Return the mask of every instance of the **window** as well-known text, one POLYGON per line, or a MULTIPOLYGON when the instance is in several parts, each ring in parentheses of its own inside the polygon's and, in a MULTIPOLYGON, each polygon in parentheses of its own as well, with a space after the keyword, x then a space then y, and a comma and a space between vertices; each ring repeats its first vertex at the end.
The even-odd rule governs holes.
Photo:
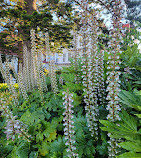
POLYGON ((71 53, 68 53, 68 61, 70 61, 71 57, 71 53))
POLYGON ((55 62, 58 63, 58 54, 56 52, 55 57, 55 62))
POLYGON ((67 61, 66 60, 66 55, 67 54, 63 53, 63 62, 67 61))
POLYGON ((58 57, 56 57, 56 61, 54 62, 58 63, 58 57))

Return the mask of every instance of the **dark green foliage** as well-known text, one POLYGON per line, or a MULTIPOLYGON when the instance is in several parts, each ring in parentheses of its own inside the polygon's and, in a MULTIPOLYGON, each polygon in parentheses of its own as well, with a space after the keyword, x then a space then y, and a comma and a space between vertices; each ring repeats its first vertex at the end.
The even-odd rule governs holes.
MULTIPOLYGON (((120 66, 121 74, 120 78, 121 82, 121 89, 123 89, 119 94, 120 99, 120 103, 123 110, 120 114, 121 121, 114 122, 114 123, 104 119, 105 120, 100 120, 101 124, 105 125, 103 126, 105 127, 101 127, 102 130, 112 134, 111 137, 119 139, 121 139, 121 141, 119 144, 121 148, 119 149, 120 151, 118 158, 137 157, 141 157, 141 152, 140 148, 141 144, 141 134, 140 129, 141 123, 140 119, 141 117, 140 113, 141 109, 141 97, 140 93, 141 87, 141 68, 140 70, 141 64, 141 53, 140 55, 138 48, 137 50, 138 45, 133 43, 133 40, 131 40, 131 35, 133 35, 135 39, 139 39, 140 37, 139 38, 140 33, 134 30, 131 30, 126 37, 122 46, 123 50, 124 50, 120 56, 120 58, 122 62, 120 66)), ((106 52, 105 56, 105 60, 107 60, 108 55, 106 52)))
POLYGON ((16 150, 16 155, 21 158, 27 158, 30 151, 30 146, 28 145, 30 145, 27 141, 23 141, 19 144, 18 145, 18 146, 16 150))
MULTIPOLYGON (((121 102, 123 105, 126 105, 126 108, 129 107, 128 113, 127 112, 123 110, 121 114, 120 112, 121 121, 118 121, 117 124, 110 122, 106 120, 101 120, 100 122, 105 126, 100 128, 103 129, 101 130, 107 131, 113 135, 110 137, 117 138, 122 138, 123 140, 123 142, 119 143, 120 146, 127 151, 129 151, 130 152, 126 152, 118 156, 119 158, 134 157, 141 157, 141 147, 140 149, 141 143, 141 133, 140 129, 141 123, 140 119, 141 117, 140 113, 141 109, 141 95, 137 95, 130 92, 124 91, 123 90, 120 94, 121 102), (128 114, 129 112, 131 114, 128 114)), ((124 151, 125 150, 121 151, 124 152, 124 151)))
MULTIPOLYGON (((121 89, 132 91, 133 91, 134 87, 135 88, 139 90, 141 90, 141 54, 140 54, 138 49, 138 45, 134 43, 134 40, 132 40, 131 36, 135 39, 140 39, 140 37, 141 33, 139 32, 135 29, 131 29, 129 33, 128 33, 124 39, 124 41, 122 49, 124 50, 121 55, 121 60, 122 62, 121 67, 121 71, 122 73, 120 78, 121 80, 121 89)), ((137 25, 140 26, 140 25, 141 24, 137 25)))
POLYGON ((127 108, 128 107, 136 109, 134 110, 139 110, 140 112, 141 108, 141 99, 140 95, 138 95, 134 93, 129 92, 124 90, 122 90, 119 95, 120 99, 120 102, 127 108))
MULTIPOLYGON (((62 97, 62 92, 67 90, 69 88, 70 92, 73 93, 74 115, 75 136, 77 152, 80 158, 92 158, 95 156, 101 158, 107 157, 107 148, 106 133, 99 130, 100 134, 99 135, 99 141, 95 142, 94 138, 92 137, 87 125, 84 107, 85 105, 83 101, 83 88, 82 83, 76 84, 74 79, 77 72, 75 70, 73 65, 68 68, 64 68, 61 73, 58 72, 58 79, 60 75, 63 78, 64 84, 60 86, 60 91, 57 95, 50 91, 46 92, 44 95, 44 99, 42 100, 38 91, 37 90, 31 91, 33 92, 28 92, 29 100, 25 101, 20 96, 19 101, 19 105, 16 107, 12 105, 9 105, 14 115, 18 116, 18 119, 24 123, 27 127, 27 132, 29 136, 30 134, 29 141, 25 140, 22 138, 16 138, 14 142, 10 140, 6 141, 6 137, 2 130, 1 136, 2 136, 1 142, 3 150, 0 155, 7 154, 7 158, 22 158, 23 156, 28 157, 34 158, 39 157, 62 158, 67 158, 67 155, 64 137, 63 126, 63 117, 64 107, 62 97), (4 144, 4 142, 8 142, 9 145, 4 144)), ((104 107, 100 107, 100 110, 103 114, 99 116, 102 120, 106 118, 106 112, 104 107)), ((49 90, 51 90, 50 83, 49 79, 47 79, 47 83, 49 90)), ((1 124, 1 129, 6 125, 4 119, 1 124)), ((81 70, 81 64, 79 68, 81 70)))
POLYGON ((80 116, 74 119, 75 122, 76 134, 75 136, 77 141, 76 147, 77 145, 77 153, 78 153, 80 157, 86 157, 87 154, 87 157, 92 158, 95 153, 94 140, 91 136, 89 130, 87 126, 86 118, 82 116, 80 116), (85 153, 84 151, 85 149, 85 153))
MULTIPOLYGON (((58 141, 60 142, 62 138, 61 133, 58 131, 62 131, 62 125, 60 124, 62 121, 62 109, 63 111, 62 104, 61 104, 55 108, 56 104, 60 102, 61 98, 57 96, 50 92, 46 98, 42 104, 40 99, 39 101, 40 95, 37 90, 30 94, 32 95, 29 95, 29 101, 24 101, 20 106, 13 110, 14 115, 17 115, 23 123, 27 125, 28 129, 28 135, 30 135, 30 142, 24 141, 20 142, 20 140, 16 139, 13 145, 11 150, 12 150, 11 154, 15 156, 15 157, 26 158, 29 154, 32 158, 35 154, 38 158, 38 154, 44 156, 48 154, 48 156, 52 154, 53 152, 53 148, 51 151, 51 146, 55 145, 57 142, 56 138, 58 134, 58 141), (48 147, 50 151, 47 151, 46 147, 48 147), (47 97, 51 97, 52 98, 48 99, 47 97), (52 141, 56 140, 55 141, 55 142, 52 141), (50 143, 53 142, 53 144, 50 143)), ((4 153, 8 147, 6 144, 2 152, 4 153)), ((56 148, 56 153, 59 152, 60 148, 59 146, 59 149, 56 148)), ((4 126, 4 123, 1 123, 1 127, 4 126)), ((5 135, 3 135, 5 141, 5 135)), ((3 140, 2 138, 1 141, 3 140)))

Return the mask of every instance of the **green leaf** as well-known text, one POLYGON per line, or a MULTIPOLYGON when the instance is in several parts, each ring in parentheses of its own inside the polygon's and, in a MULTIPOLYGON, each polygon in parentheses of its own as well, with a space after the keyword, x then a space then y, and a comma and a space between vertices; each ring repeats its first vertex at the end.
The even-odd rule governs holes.
POLYGON ((47 139, 50 143, 51 141, 56 139, 56 136, 57 134, 55 130, 54 132, 50 133, 49 137, 47 139))
POLYGON ((51 151, 52 153, 57 152, 55 153, 61 152, 62 154, 65 147, 64 142, 63 144, 63 139, 59 136, 56 141, 55 139, 51 144, 51 151))
POLYGON ((17 145, 16 147, 15 145, 13 149, 11 153, 10 151, 10 154, 6 157, 11 158, 19 158, 16 153, 17 149, 17 145))
POLYGON ((30 149, 29 142, 24 141, 21 143, 20 144, 17 148, 16 153, 19 157, 20 158, 28 158, 28 156, 30 149))
POLYGON ((135 118, 129 115, 126 111, 122 111, 122 113, 120 113, 120 115, 122 122, 121 120, 118 124, 120 125, 118 125, 115 123, 111 122, 107 120, 100 120, 100 124, 101 123, 106 127, 101 127, 102 130, 110 132, 112 135, 112 137, 119 138, 127 138, 125 139, 130 138, 128 139, 132 138, 132 139, 138 135, 137 128, 137 122, 135 118))
MULTIPOLYGON (((44 130, 43 134, 47 138, 48 141, 54 140, 56 137, 57 134, 56 134, 56 128, 52 126, 50 123, 48 123, 48 126, 46 126, 46 129, 44 130)), ((47 124, 46 124, 47 125, 47 124)))
POLYGON ((130 142, 132 141, 128 142, 130 141, 126 142, 119 143, 120 146, 125 149, 133 152, 141 152, 141 141, 137 140, 135 141, 137 142, 130 142))
POLYGON ((141 114, 134 114, 139 118, 141 118, 141 114))
POLYGON ((44 156, 49 153, 49 148, 50 148, 48 144, 49 143, 44 141, 42 144, 40 149, 39 150, 40 154, 43 156, 44 156))
POLYGON ((27 101, 28 103, 27 99, 26 102, 25 100, 21 106, 20 105, 21 110, 24 110, 22 109, 27 108, 27 101))
POLYGON ((137 110, 141 111, 141 96, 137 95, 136 95, 133 93, 123 90, 119 93, 120 100, 121 98, 120 102, 121 102, 127 106, 130 107, 135 108, 137 110))
POLYGON ((73 82, 75 78, 75 77, 74 73, 64 73, 62 76, 65 81, 69 82, 73 82))
POLYGON ((38 158, 38 152, 34 151, 32 151, 29 156, 29 158, 38 158))
POLYGON ((135 81, 134 83, 141 85, 141 81, 135 81))
POLYGON ((31 120, 30 121, 31 115, 31 114, 29 110, 28 110, 21 116, 20 121, 21 121, 28 125, 29 125, 31 120))
POLYGON ((137 122, 135 118, 129 115, 126 111, 122 111, 122 114, 120 115, 122 119, 122 120, 125 122, 120 125, 122 126, 128 129, 128 130, 136 133, 137 131, 137 122))
POLYGON ((53 94, 50 98, 49 102, 46 103, 45 106, 48 110, 49 112, 52 111, 56 111, 54 112, 58 111, 57 112, 61 110, 62 110, 62 105, 63 107, 62 100, 63 99, 59 99, 61 98, 53 94))
POLYGON ((32 113, 28 110, 21 116, 20 120, 26 124, 29 125, 33 125, 39 123, 42 119, 43 121, 45 117, 43 112, 42 109, 43 108, 37 108, 39 109, 35 109, 37 110, 32 113))
POLYGON ((43 132, 42 134, 40 130, 36 136, 36 142, 38 142, 43 141, 44 135, 43 137, 43 132))
POLYGON ((125 152, 125 153, 118 156, 116 157, 119 158, 141 158, 141 153, 129 152, 125 152))

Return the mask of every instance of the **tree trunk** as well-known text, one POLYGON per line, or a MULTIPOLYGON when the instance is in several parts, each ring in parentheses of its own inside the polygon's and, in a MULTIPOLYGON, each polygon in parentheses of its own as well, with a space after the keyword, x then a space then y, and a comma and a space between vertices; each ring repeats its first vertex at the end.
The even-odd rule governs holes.
POLYGON ((31 15, 37 8, 36 5, 36 1, 38 0, 24 0, 26 3, 25 8, 24 9, 28 12, 26 13, 31 15))
POLYGON ((23 46, 22 41, 18 41, 18 70, 19 68, 19 63, 23 63, 23 46))

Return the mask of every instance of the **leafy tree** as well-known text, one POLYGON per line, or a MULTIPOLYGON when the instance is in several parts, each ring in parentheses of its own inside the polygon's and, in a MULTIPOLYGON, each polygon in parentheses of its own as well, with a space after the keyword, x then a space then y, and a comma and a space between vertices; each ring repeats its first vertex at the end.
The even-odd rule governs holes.
POLYGON ((26 0, 24 1, 20 1, 14 2, 10 1, 9 3, 3 2, 1 2, 0 7, 1 5, 0 17, 1 21, 0 26, 1 24, 1 30, 3 30, 0 34, 0 46, 1 52, 12 53, 10 52, 18 53, 20 63, 21 61, 22 63, 22 55, 23 45, 26 44, 29 52, 31 51, 30 42, 30 32, 31 28, 32 28, 36 29, 36 33, 38 33, 38 39, 41 38, 41 31, 45 32, 48 31, 50 37, 50 41, 53 42, 56 49, 55 51, 57 52, 61 46, 66 46, 66 44, 69 44, 70 35, 69 30, 70 32, 70 24, 72 23, 71 16, 71 5, 68 3, 62 3, 58 1, 54 0, 52 1, 48 1, 45 3, 40 4, 42 5, 37 5, 36 0, 26 0), (56 21, 53 20, 53 14, 56 15, 56 21))

